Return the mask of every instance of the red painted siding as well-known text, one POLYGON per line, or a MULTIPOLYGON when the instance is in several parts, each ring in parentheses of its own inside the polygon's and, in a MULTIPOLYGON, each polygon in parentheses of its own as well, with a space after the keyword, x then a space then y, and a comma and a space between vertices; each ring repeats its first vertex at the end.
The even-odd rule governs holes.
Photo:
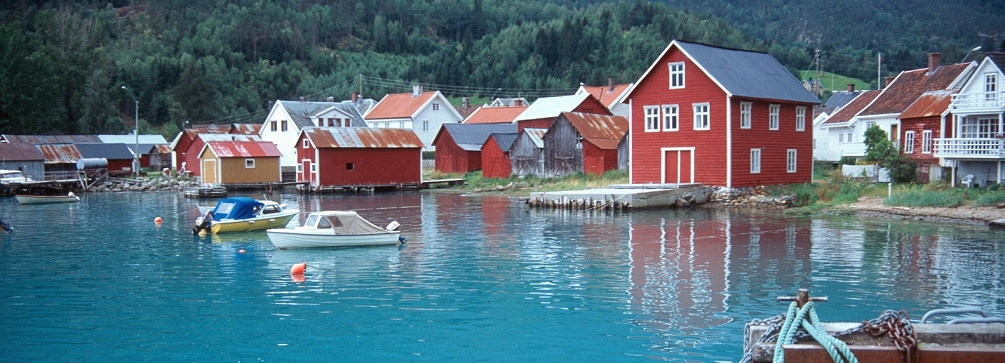
POLYGON ((308 143, 308 147, 304 149, 303 144, 304 140, 308 138, 305 133, 301 133, 295 147, 296 147, 296 154, 298 158, 297 162, 301 169, 297 174, 297 182, 312 182, 312 185, 316 185, 315 181, 312 178, 310 167, 304 164, 303 160, 306 159, 310 161, 309 164, 313 165, 316 164, 316 149, 313 144, 308 143))
MULTIPOLYGON (((904 119, 901 120, 901 131, 898 137, 903 144, 907 138, 905 136, 908 131, 914 131, 914 149, 912 154, 904 153, 904 155, 910 158, 919 164, 919 166, 926 165, 938 164, 938 158, 933 157, 934 149, 934 138, 940 138, 941 116, 929 116, 923 117, 904 119), (923 153, 923 134, 927 130, 932 132, 931 151, 933 152, 927 154, 923 153)), ((947 125, 947 133, 952 125, 950 121, 947 125)), ((906 149, 906 145, 901 145, 902 152, 906 149)), ((946 118, 951 120, 951 115, 946 118)))
POLYGON ((483 177, 488 178, 498 178, 502 179, 511 177, 512 171, 512 166, 508 151, 502 151, 494 138, 490 137, 486 142, 482 148, 481 157, 483 169, 483 177))
POLYGON ((546 118, 542 119, 523 120, 517 122, 518 133, 523 131, 523 129, 528 128, 533 128, 548 129, 555 122, 556 118, 546 118))
POLYGON ((131 170, 132 168, 132 159, 107 159, 108 164, 107 169, 109 171, 120 171, 128 169, 131 170))
POLYGON ((435 170, 446 173, 464 173, 481 169, 481 156, 479 151, 465 151, 463 148, 459 147, 448 132, 441 131, 439 136, 434 143, 436 149, 435 158, 435 170))
POLYGON ((632 175, 631 183, 658 183, 662 181, 662 147, 694 147, 695 182, 711 185, 726 185, 726 93, 675 47, 662 58, 645 79, 640 81, 631 101, 632 175), (644 106, 659 106, 677 103, 679 110, 679 131, 667 131, 645 132, 644 106), (672 62, 685 62, 685 89, 669 89, 669 69, 667 65, 672 62), (709 103, 709 130, 694 130, 694 117, 693 106, 697 103, 709 103))
POLYGON ((186 168, 192 176, 201 176, 201 163, 198 157, 200 152, 205 144, 204 139, 196 137, 189 145, 185 153, 185 157, 183 161, 186 162, 186 168))
POLYGON ((812 105, 800 105, 760 100, 732 99, 733 147, 733 174, 732 187, 739 187, 810 182, 812 177, 812 105), (741 102, 752 102, 751 126, 748 130, 740 128, 741 102), (751 173, 750 157, 751 149, 761 148, 761 158, 760 173, 751 173), (769 128, 770 104, 779 104, 779 126, 776 131, 769 128), (805 114, 804 131, 796 131, 796 106, 806 106, 805 114), (796 173, 787 172, 788 149, 796 149, 796 173))
POLYGON ((191 141, 186 134, 182 134, 181 138, 176 146, 175 151, 177 156, 175 161, 176 165, 173 166, 175 170, 179 170, 181 167, 181 163, 187 161, 187 154, 191 145, 191 141))
POLYGON ((617 150, 604 150, 599 148, 591 143, 583 141, 583 161, 584 165, 583 169, 585 174, 601 175, 607 171, 617 169, 618 163, 617 150))
POLYGON ((415 185, 421 183, 421 149, 412 148, 377 149, 347 148, 343 149, 335 148, 329 149, 320 149, 319 155, 320 161, 318 168, 319 176, 319 184, 323 186, 355 186, 406 185, 415 185), (348 170, 347 164, 352 164, 352 170, 348 170))

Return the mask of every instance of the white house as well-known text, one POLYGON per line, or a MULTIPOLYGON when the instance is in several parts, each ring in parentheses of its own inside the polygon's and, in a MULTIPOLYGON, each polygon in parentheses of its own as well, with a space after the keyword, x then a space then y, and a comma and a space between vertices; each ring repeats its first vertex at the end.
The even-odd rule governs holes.
MULTIPOLYGON (((814 159, 819 161, 838 162, 844 156, 864 155, 864 146, 860 137, 856 142, 855 134, 860 134, 856 132, 855 117, 866 107, 874 101, 881 92, 879 89, 860 93, 853 99, 842 107, 838 108, 831 114, 819 122, 819 117, 814 120, 814 159)), ((825 116, 826 112, 820 115, 825 116)))
POLYGON ((944 137, 935 139, 934 156, 942 158, 947 166, 954 166, 954 184, 958 181, 968 181, 970 185, 985 187, 992 183, 1001 184, 1005 173, 1002 166, 1005 159, 1005 92, 998 86, 1005 77, 1005 53, 991 53, 976 67, 972 77, 962 86, 959 93, 953 95, 950 108, 953 116, 948 122, 944 119, 940 126, 944 137))
POLYGON ((367 127, 358 107, 367 105, 366 100, 360 100, 354 95, 354 100, 335 102, 329 97, 329 102, 291 101, 280 101, 275 102, 260 131, 261 140, 273 142, 281 152, 280 165, 284 172, 294 172, 299 162, 296 151, 296 145, 300 131, 305 128, 312 127, 367 127))
POLYGON ((395 128, 412 130, 418 135, 424 146, 423 150, 432 151, 436 149, 431 144, 444 123, 459 123, 464 119, 449 102, 445 96, 438 91, 423 92, 421 85, 414 85, 412 93, 388 94, 363 116, 369 128, 395 128))

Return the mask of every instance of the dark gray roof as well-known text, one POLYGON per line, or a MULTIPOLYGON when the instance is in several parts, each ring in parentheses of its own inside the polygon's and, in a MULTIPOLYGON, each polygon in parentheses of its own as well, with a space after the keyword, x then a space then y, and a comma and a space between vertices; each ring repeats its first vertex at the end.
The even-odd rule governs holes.
POLYGON ((845 91, 837 91, 833 92, 829 99, 824 103, 822 111, 832 115, 835 110, 847 104, 856 97, 864 91, 855 91, 851 92, 845 91))
POLYGON ((129 148, 126 144, 116 143, 77 143, 76 146, 83 158, 94 158, 117 159, 133 159, 133 155, 129 148))
POLYGON ((492 133, 513 133, 517 131, 517 125, 513 124, 467 124, 447 123, 443 125, 445 132, 448 132, 453 140, 458 146, 467 151, 479 151, 484 143, 492 133))
POLYGON ((489 136, 494 139, 499 146, 501 150, 505 151, 509 151, 512 145, 520 134, 518 133, 494 133, 489 136))
POLYGON ((773 100, 812 103, 820 103, 819 99, 803 87, 802 83, 779 63, 775 58, 766 53, 751 51, 722 48, 701 44, 684 42, 675 40, 679 47, 691 57, 733 96, 773 100))
POLYGON ((985 55, 992 60, 995 64, 1001 71, 1005 72, 1005 52, 989 52, 985 55))
MULTIPOLYGON (((327 109, 333 107, 349 115, 351 120, 351 127, 367 127, 366 123, 363 119, 362 114, 356 104, 351 101, 331 102, 290 101, 289 101, 277 101, 280 102, 292 119, 292 120, 300 129, 311 126, 316 126, 311 121, 310 116, 314 115, 327 109)), ((366 100, 361 100, 359 105, 366 105, 366 100)))

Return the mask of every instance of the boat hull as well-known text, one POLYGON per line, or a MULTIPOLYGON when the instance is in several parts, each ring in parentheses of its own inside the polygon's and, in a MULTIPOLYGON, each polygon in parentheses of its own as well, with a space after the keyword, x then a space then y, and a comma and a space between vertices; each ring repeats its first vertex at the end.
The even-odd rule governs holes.
POLYGON ((16 195, 17 201, 21 204, 39 204, 62 203, 71 203, 79 201, 79 198, 75 196, 64 195, 56 196, 34 195, 16 195))
POLYGON ((211 228, 211 233, 217 234, 222 233, 257 231, 273 228, 281 228, 286 226, 292 218, 299 214, 299 211, 295 212, 287 212, 267 215, 263 217, 237 220, 228 220, 214 221, 211 228))
POLYGON ((270 241, 279 249, 303 248, 344 247, 369 246, 392 245, 398 244, 399 232, 392 232, 368 234, 346 235, 336 235, 324 230, 309 230, 294 228, 292 229, 271 229, 267 231, 270 241))

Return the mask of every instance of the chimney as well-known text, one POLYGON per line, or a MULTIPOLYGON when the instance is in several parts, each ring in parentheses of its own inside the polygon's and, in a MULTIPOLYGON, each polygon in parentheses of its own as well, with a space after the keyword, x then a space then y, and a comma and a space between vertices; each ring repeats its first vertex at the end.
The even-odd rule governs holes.
POLYGON ((883 88, 888 88, 890 84, 894 81, 895 78, 893 77, 885 77, 884 80, 884 84, 883 88))
POLYGON ((931 52, 933 53, 928 53, 928 72, 930 73, 936 71, 940 64, 941 57, 941 53, 935 52, 931 52))
POLYGON ((470 106, 470 97, 463 97, 462 100, 462 110, 467 110, 470 106))
POLYGON ((613 78, 609 78, 609 80, 608 84, 609 88, 608 92, 613 92, 615 88, 614 82, 613 78))
POLYGON ((418 84, 414 85, 413 86, 413 93, 412 97, 417 97, 421 95, 423 91, 422 90, 422 86, 418 84))
POLYGON ((299 99, 302 103, 303 102, 305 101, 305 97, 304 96, 300 96, 299 99))
POLYGON ((332 96, 328 96, 327 98, 327 102, 334 102, 334 97, 332 96))
POLYGON ((359 93, 357 92, 352 92, 351 97, 352 102, 354 103, 358 102, 359 97, 359 93))
POLYGON ((850 83, 848 84, 847 85, 847 91, 850 93, 855 92, 855 84, 851 83, 850 83))
POLYGON ((518 98, 516 98, 513 100, 514 106, 519 107, 523 106, 522 105, 522 99, 518 98))

